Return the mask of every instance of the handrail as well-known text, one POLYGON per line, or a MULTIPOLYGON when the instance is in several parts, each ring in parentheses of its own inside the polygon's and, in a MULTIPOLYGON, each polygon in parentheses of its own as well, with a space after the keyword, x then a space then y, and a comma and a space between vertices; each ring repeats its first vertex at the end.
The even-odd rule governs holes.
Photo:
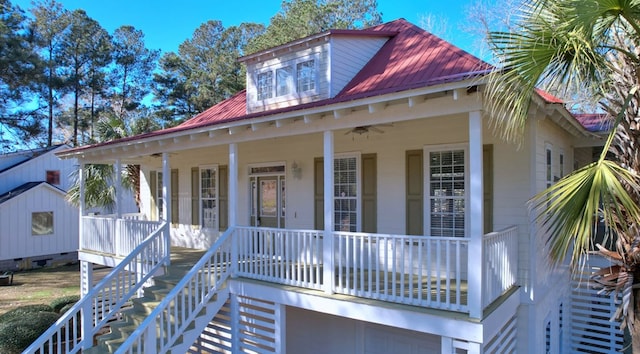
POLYGON ((117 350, 116 353, 150 352, 148 353, 166 352, 200 313, 212 297, 216 295, 233 271, 235 264, 232 259, 233 235, 235 228, 229 228, 175 286, 152 312, 137 328, 117 350))
POLYGON ((167 260, 170 254, 163 236, 167 237, 164 232, 168 222, 162 222, 156 230, 152 233, 130 254, 126 257, 105 277, 61 317, 45 332, 28 347, 23 353, 76 353, 93 345, 93 338, 97 333, 121 308, 167 260), (80 318, 92 320, 80 323, 80 318), (82 327, 82 337, 78 332, 82 327))

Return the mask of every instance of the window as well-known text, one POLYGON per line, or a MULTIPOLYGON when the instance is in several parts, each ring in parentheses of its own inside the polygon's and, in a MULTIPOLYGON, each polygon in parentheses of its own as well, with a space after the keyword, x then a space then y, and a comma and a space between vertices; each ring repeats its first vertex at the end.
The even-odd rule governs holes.
POLYGON ((564 177, 564 154, 562 151, 559 155, 559 177, 562 178, 564 177))
POLYGON ((271 71, 267 71, 262 73, 258 74, 257 79, 257 100, 263 100, 268 99, 273 97, 272 90, 272 77, 273 75, 271 71))
POLYGON ((280 68, 276 70, 276 96, 280 96, 287 95, 292 93, 293 86, 292 67, 287 65, 286 67, 280 68))
POLYGON ((200 204, 201 208, 200 225, 204 228, 211 228, 215 229, 218 225, 217 221, 218 211, 218 180, 217 167, 213 166, 209 167, 202 167, 200 170, 200 204))
POLYGON ((446 237, 465 237, 465 207, 466 201, 465 188, 466 184, 465 167, 465 149, 455 149, 457 150, 435 151, 429 152, 427 161, 429 200, 428 231, 431 236, 446 237))
POLYGON ((359 196, 359 169, 358 158, 353 155, 348 157, 338 157, 334 159, 334 201, 335 205, 334 216, 334 230, 356 232, 360 230, 358 222, 359 196))
POLYGON ((46 212, 32 212, 32 235, 36 236, 39 235, 52 235, 54 231, 54 226, 53 211, 46 212))
POLYGON ((307 91, 315 90, 315 60, 309 60, 307 61, 301 62, 296 65, 296 72, 297 92, 300 93, 307 91))
POLYGON ((59 185, 60 183, 60 171, 58 170, 47 170, 46 173, 46 179, 47 183, 54 185, 59 185))

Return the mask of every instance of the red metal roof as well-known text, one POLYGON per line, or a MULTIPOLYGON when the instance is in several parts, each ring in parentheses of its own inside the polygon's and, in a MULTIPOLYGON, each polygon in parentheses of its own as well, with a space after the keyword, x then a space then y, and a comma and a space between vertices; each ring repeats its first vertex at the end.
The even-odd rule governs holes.
POLYGON ((561 99, 549 93, 548 92, 538 88, 534 90, 543 98, 545 102, 554 104, 556 103, 560 104, 565 103, 561 99))
MULTIPOLYGON (((387 35, 395 33, 378 52, 336 97, 301 105, 251 114, 246 114, 246 103, 245 90, 241 92, 187 121, 176 128, 190 128, 244 119, 325 105, 433 85, 462 80, 485 73, 491 69, 490 65, 470 54, 402 19, 401 19, 360 31, 369 34, 381 32, 387 35)), ((349 33, 358 32, 350 29, 349 33)))
POLYGON ((594 133, 605 132, 609 131, 611 128, 612 122, 610 118, 607 114, 601 113, 594 113, 590 114, 574 114, 579 123, 587 130, 594 133))

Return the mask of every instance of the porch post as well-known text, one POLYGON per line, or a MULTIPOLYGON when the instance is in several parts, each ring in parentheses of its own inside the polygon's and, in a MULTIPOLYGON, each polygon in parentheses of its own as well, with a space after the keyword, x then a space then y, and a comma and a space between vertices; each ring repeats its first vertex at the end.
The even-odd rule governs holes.
POLYGON ((324 170, 324 226, 323 249, 323 287, 325 292, 329 294, 333 293, 334 266, 333 261, 334 256, 333 247, 334 204, 334 193, 333 189, 334 183, 334 136, 332 131, 325 131, 323 140, 324 148, 323 152, 324 170))
POLYGON ((84 222, 83 218, 85 213, 86 206, 85 199, 85 170, 85 163, 79 160, 78 180, 79 186, 79 200, 80 198, 79 207, 79 229, 78 227, 79 235, 79 250, 83 249, 84 241, 84 236, 83 232, 84 228, 83 226, 84 222))
POLYGON ((468 304, 471 318, 481 319, 483 311, 482 298, 483 291, 482 287, 483 265, 483 251, 482 247, 483 229, 483 157, 482 126, 481 111, 474 111, 469 113, 469 159, 470 181, 469 186, 470 190, 469 195, 469 224, 470 236, 468 252, 468 304))
POLYGON ((229 189, 228 212, 228 224, 229 228, 236 226, 237 220, 237 213, 238 179, 238 161, 237 144, 233 143, 229 145, 229 189))
MULTIPOLYGON (((232 142, 229 146, 229 181, 228 186, 229 190, 228 197, 228 230, 236 227, 237 219, 238 180, 238 167, 237 144, 232 142)), ((239 255, 238 254, 238 239, 232 235, 231 270, 231 277, 235 278, 237 276, 238 262, 239 255)))
POLYGON ((115 218, 118 219, 122 218, 122 171, 121 160, 116 158, 114 169, 115 167, 115 218))
MULTIPOLYGON (((163 176, 162 180, 163 186, 162 190, 163 206, 163 213, 162 217, 167 224, 166 224, 164 232, 165 234, 165 245, 167 254, 170 255, 171 238, 170 235, 171 209, 170 205, 171 191, 171 184, 170 180, 171 174, 169 159, 169 154, 166 152, 162 152, 162 166, 163 176)), ((167 257, 167 266, 170 265, 170 257, 167 257)))

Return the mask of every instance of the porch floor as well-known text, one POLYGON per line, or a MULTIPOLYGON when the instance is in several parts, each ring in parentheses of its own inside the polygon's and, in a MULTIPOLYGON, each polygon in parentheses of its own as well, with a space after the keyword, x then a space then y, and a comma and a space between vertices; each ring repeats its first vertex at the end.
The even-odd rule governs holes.
MULTIPOLYGON (((351 269, 336 269, 334 284, 337 290, 345 296, 363 297, 378 300, 390 299, 396 297, 415 299, 416 305, 420 301, 439 303, 444 302, 456 303, 456 296, 460 297, 459 303, 467 305, 468 285, 466 280, 461 280, 459 286, 454 278, 450 280, 448 285, 445 280, 432 277, 422 276, 406 274, 402 277, 396 275, 395 280, 391 273, 379 272, 370 272, 366 270, 355 272, 351 269), (420 289, 415 285, 421 283, 420 289)), ((202 256, 207 251, 180 247, 171 247, 171 267, 184 267, 190 269, 202 256)), ((267 273, 277 277, 283 270, 296 268, 289 262, 285 265, 272 265, 267 273)), ((299 275, 307 279, 312 278, 317 274, 322 275, 322 267, 310 268, 307 264, 307 273, 299 275)), ((280 286, 286 286, 275 282, 271 282, 267 280, 257 280, 280 286)), ((319 290, 307 289, 312 292, 319 290)), ((294 271, 293 278, 297 275, 294 271)))

